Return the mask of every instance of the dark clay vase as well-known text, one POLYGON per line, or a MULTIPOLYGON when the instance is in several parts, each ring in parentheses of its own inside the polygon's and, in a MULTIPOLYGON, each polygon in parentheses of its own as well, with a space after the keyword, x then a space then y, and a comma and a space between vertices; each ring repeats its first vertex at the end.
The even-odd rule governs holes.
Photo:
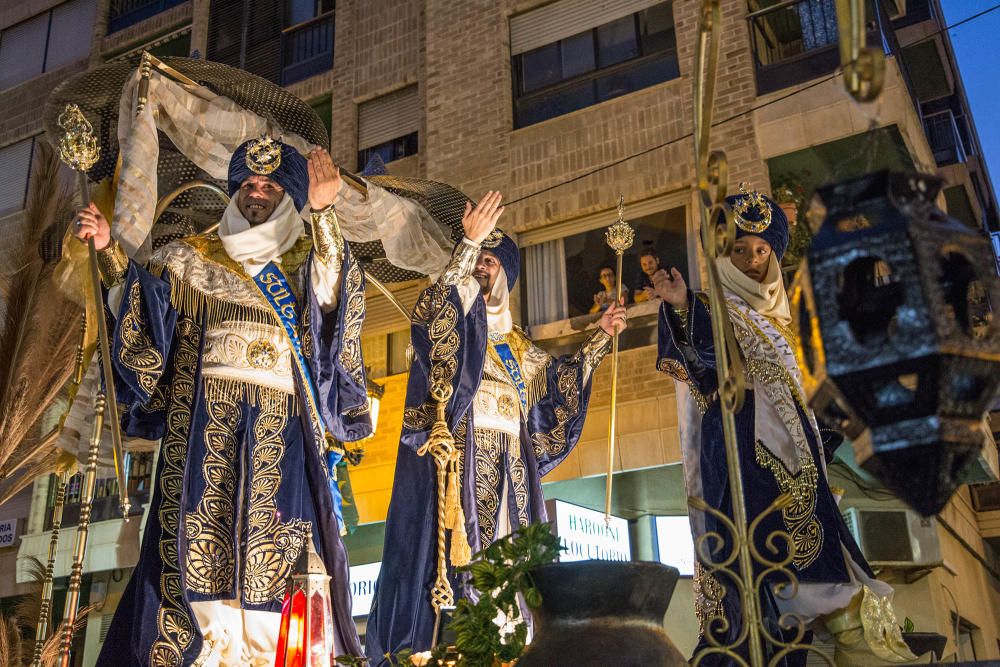
POLYGON ((662 623, 678 577, 677 569, 657 563, 638 562, 582 561, 542 566, 531 573, 542 598, 542 607, 533 611, 535 636, 517 663, 518 667, 545 667, 595 665, 622 667, 644 667, 688 664, 663 630, 662 623))

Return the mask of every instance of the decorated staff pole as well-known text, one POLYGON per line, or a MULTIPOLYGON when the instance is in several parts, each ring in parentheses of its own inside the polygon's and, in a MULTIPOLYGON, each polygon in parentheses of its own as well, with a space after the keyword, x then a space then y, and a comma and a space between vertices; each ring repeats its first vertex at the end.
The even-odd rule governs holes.
POLYGON ((35 642, 31 667, 41 667, 42 651, 48 631, 52 608, 52 603, 54 568, 58 547, 59 533, 61 525, 69 472, 60 473, 55 501, 52 512, 52 527, 44 580, 42 585, 41 600, 38 623, 36 627, 35 642))
MULTIPOLYGON (((616 327, 613 337, 612 350, 610 413, 609 424, 608 455, 608 465, 606 483, 605 514, 605 522, 610 523, 616 438, 617 371, 619 351, 619 334, 616 327)), ((616 278, 615 301, 616 305, 620 303, 622 294, 622 279, 623 253, 633 245, 634 239, 634 230, 624 219, 624 196, 621 194, 618 205, 618 220, 606 230, 606 243, 616 252, 616 278)))
MULTIPOLYGON (((91 237, 88 242, 91 285, 97 316, 98 338, 104 375, 104 389, 99 386, 95 398, 93 427, 81 489, 81 507, 74 548, 72 565, 63 620, 64 626, 60 643, 59 667, 69 667, 72 641, 77 618, 83 565, 86 549, 92 505, 96 483, 97 462, 104 421, 104 411, 107 407, 112 432, 114 459, 124 519, 128 519, 129 501, 120 452, 122 447, 119 430, 107 326, 104 317, 104 303, 94 241, 91 237)), ((86 173, 99 159, 100 149, 89 122, 77 106, 70 103, 59 117, 59 126, 65 131, 60 141, 60 159, 77 173, 81 198, 85 203, 90 201, 86 173)))

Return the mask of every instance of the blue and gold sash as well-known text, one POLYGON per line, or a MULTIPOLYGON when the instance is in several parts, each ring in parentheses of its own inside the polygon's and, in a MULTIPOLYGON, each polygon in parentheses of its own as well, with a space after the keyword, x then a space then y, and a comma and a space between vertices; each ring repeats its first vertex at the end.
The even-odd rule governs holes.
POLYGON ((321 450, 325 445, 325 429, 318 409, 319 405, 307 363, 303 355, 297 311, 297 301, 287 279, 273 262, 269 262, 254 278, 254 282, 270 306, 274 315, 286 333, 293 353, 293 359, 305 388, 304 393, 311 422, 321 450))
POLYGON ((522 406, 523 413, 527 415, 528 407, 528 394, 519 363, 515 357, 508 343, 504 342, 493 342, 493 347, 501 361, 517 392, 522 406))

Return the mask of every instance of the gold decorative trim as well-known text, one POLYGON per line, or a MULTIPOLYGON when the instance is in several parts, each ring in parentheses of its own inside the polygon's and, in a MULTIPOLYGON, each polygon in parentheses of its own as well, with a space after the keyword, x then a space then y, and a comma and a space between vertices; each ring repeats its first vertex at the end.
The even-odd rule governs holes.
POLYGON ((102 282, 106 288, 110 289, 123 281, 128 269, 128 257, 118 242, 112 238, 108 246, 97 252, 98 267, 102 282))
POLYGON ((662 358, 657 365, 657 369, 673 378, 674 380, 685 384, 688 388, 689 392, 696 404, 699 411, 702 416, 708 411, 709 405, 708 399, 701 393, 696 384, 690 376, 686 368, 683 363, 675 359, 669 358, 662 358))
POLYGON ((701 563, 696 561, 694 565, 693 586, 694 607, 699 626, 699 634, 705 637, 713 619, 724 618, 723 607, 723 600, 726 590, 716 577, 709 572, 701 563))
POLYGON ((344 315, 344 328, 339 359, 341 364, 354 381, 361 386, 365 386, 365 373, 362 354, 361 337, 361 331, 365 314, 365 302, 362 271, 356 261, 350 260, 348 264, 345 278, 346 282, 347 303, 342 305, 347 309, 344 315))
POLYGON ((791 474, 780 460, 775 456, 758 440, 755 444, 755 460, 758 465, 772 473, 781 493, 790 495, 792 502, 781 510, 782 518, 794 544, 793 565, 800 571, 806 569, 815 562, 822 550, 824 538, 824 529, 816 517, 818 471, 811 459, 803 460, 801 468, 797 474, 791 474))
POLYGON ((175 356, 171 401, 167 416, 168 429, 161 446, 163 462, 158 481, 161 498, 158 516, 161 527, 159 551, 162 558, 160 584, 161 600, 156 619, 158 635, 151 646, 148 661, 149 667, 183 667, 184 653, 193 641, 195 632, 193 620, 187 611, 182 588, 177 541, 180 513, 180 499, 182 492, 194 393, 194 375, 197 367, 200 338, 200 328, 191 318, 181 316, 177 324, 178 347, 175 356))
POLYGON ((344 240, 340 230, 339 223, 335 212, 332 207, 321 211, 313 211, 310 215, 313 233, 313 241, 317 258, 329 267, 339 267, 344 254, 344 240))
POLYGON ((150 337, 144 316, 140 281, 135 280, 130 287, 126 299, 126 309, 119 326, 119 334, 122 341, 122 346, 119 352, 119 359, 123 366, 134 373, 140 386, 151 397, 164 370, 164 359, 162 353, 156 349, 150 337))

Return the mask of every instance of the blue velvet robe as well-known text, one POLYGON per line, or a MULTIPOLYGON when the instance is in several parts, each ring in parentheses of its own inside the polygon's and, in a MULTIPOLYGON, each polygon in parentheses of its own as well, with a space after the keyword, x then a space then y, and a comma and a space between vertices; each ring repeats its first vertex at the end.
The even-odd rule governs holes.
MULTIPOLYGON (((781 460, 756 441, 756 420, 753 381, 768 382, 766 365, 745 362, 748 370, 747 391, 742 410, 734 415, 748 522, 759 516, 782 492, 805 492, 816 503, 809 517, 774 512, 766 516, 753 536, 759 552, 778 562, 788 554, 784 542, 777 540, 778 553, 774 553, 765 541, 774 530, 802 536, 804 548, 789 566, 801 583, 838 583, 850 580, 843 549, 870 577, 874 576, 847 527, 828 484, 823 457, 823 436, 839 444, 837 434, 820 432, 797 400, 794 407, 806 440, 813 470, 818 471, 808 488, 794 488, 808 472, 791 475, 781 460)), ((688 479, 688 494, 698 496, 732 520, 733 516, 710 316, 707 297, 688 292, 689 310, 685 321, 665 301, 661 306, 658 325, 658 368, 684 386, 701 414, 700 435, 694 443, 683 442, 685 466, 698 469, 697 480, 688 479)), ((739 595, 727 579, 696 572, 696 610, 703 625, 718 614, 730 621, 729 631, 722 632, 715 626, 714 634, 724 645, 734 642, 741 628, 739 595), (715 596, 704 597, 704 590, 716 588, 715 596), (714 601, 720 586, 725 590, 720 600, 714 601)), ((698 513, 692 520, 695 537, 714 531, 728 540, 718 559, 732 552, 731 535, 723 523, 711 515, 698 513)), ((775 636, 783 634, 777 626, 778 605, 770 586, 764 586, 760 598, 765 619, 775 636)), ((730 302, 730 313, 735 325, 748 321, 730 302)), ((797 651, 782 664, 804 664, 805 654, 797 651)), ((707 656, 701 664, 728 664, 718 656, 707 656)), ((709 644, 703 634, 695 654, 709 644)), ((773 584, 784 580, 772 574, 766 579, 773 584)), ((744 315, 750 308, 741 302, 744 315)))
POLYGON ((282 257, 281 268, 297 298, 297 315, 303 351, 319 405, 309 413, 302 376, 293 370, 296 395, 268 387, 204 376, 206 333, 221 325, 238 328, 276 324, 265 300, 253 301, 256 285, 227 255, 215 235, 175 241, 152 260, 152 272, 130 261, 114 331, 112 354, 119 401, 126 406, 121 425, 127 435, 162 440, 153 493, 138 563, 119 605, 98 660, 98 665, 148 667, 189 665, 197 658, 204 642, 189 603, 198 600, 240 599, 242 608, 280 612, 286 579, 311 524, 313 543, 331 575, 337 653, 360 655, 361 647, 352 618, 347 559, 329 486, 324 437, 310 414, 317 414, 327 435, 342 441, 358 440, 372 433, 359 335, 364 313, 364 273, 345 251, 337 308, 324 314, 311 289, 312 241, 304 236, 282 257))
MULTIPOLYGON (((414 310, 411 338, 415 353, 409 376, 405 411, 391 499, 387 519, 381 572, 367 626, 365 651, 372 667, 388 664, 384 656, 409 647, 418 652, 432 647, 435 615, 429 594, 437 572, 437 488, 435 463, 431 457, 416 454, 427 438, 437 412, 429 395, 432 372, 449 379, 453 392, 446 412, 448 424, 462 453, 461 497, 466 521, 466 534, 474 554, 484 547, 477 509, 486 475, 498 481, 501 493, 511 472, 510 462, 501 457, 500 470, 478 471, 473 402, 483 377, 488 351, 487 321, 483 299, 477 297, 466 316, 456 287, 439 281, 423 292, 414 310), (443 363, 437 372, 435 360, 454 356, 455 364, 443 363)), ((590 375, 608 346, 596 353, 586 354, 587 344, 579 353, 555 359, 545 354, 546 363, 537 373, 538 390, 526 413, 521 413, 520 460, 523 464, 526 494, 507 493, 511 526, 547 520, 540 479, 562 461, 574 448, 583 426, 590 393, 590 375)), ((449 575, 456 599, 475 595, 466 577, 457 576, 449 566, 449 575)), ((479 465, 492 465, 480 458, 479 465)))

